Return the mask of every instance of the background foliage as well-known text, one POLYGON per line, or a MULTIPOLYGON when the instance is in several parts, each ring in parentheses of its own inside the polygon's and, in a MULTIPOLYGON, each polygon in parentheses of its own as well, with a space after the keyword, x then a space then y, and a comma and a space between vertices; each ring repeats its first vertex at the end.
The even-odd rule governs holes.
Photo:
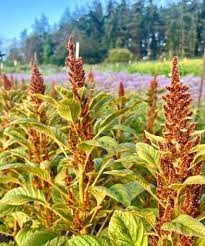
POLYGON ((16 40, 10 50, 10 59, 15 55, 24 62, 28 62, 35 52, 40 64, 46 64, 51 63, 61 65, 64 63, 65 51, 64 47, 67 37, 67 33, 73 33, 76 40, 80 41, 81 45, 81 54, 84 58, 86 63, 98 63, 103 61, 107 56, 109 50, 115 48, 125 48, 130 50, 136 58, 153 59, 167 57, 171 57, 174 55, 190 57, 202 56, 205 37, 205 0, 181 0, 161 6, 157 2, 150 0, 136 0, 129 3, 125 0, 118 2, 113 0, 109 0, 104 7, 100 0, 96 0, 88 7, 75 9, 72 13, 68 7, 63 14, 60 21, 55 26, 50 26, 47 18, 44 14, 40 19, 36 19, 30 34, 25 30, 22 32, 20 41, 17 45, 16 40))

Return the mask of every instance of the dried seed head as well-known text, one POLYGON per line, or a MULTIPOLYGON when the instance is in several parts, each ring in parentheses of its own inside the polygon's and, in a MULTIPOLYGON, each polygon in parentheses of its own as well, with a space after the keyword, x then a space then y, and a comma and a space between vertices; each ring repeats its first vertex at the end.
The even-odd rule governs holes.
POLYGON ((27 87, 24 79, 22 79, 21 82, 21 89, 23 90, 27 89, 27 87))
MULTIPOLYGON (((160 163, 161 173, 163 180, 157 179, 157 195, 162 202, 167 205, 166 210, 161 212, 157 222, 160 234, 165 232, 160 230, 161 226, 164 222, 172 219, 174 204, 174 199, 176 196, 176 191, 170 188, 170 184, 177 183, 182 183, 185 179, 193 174, 193 170, 188 170, 194 158, 194 154, 190 152, 191 148, 199 144, 200 140, 199 138, 193 138, 192 134, 195 128, 195 123, 191 121, 192 112, 188 109, 192 100, 190 95, 187 91, 189 87, 181 83, 178 68, 178 58, 174 57, 172 64, 172 68, 171 85, 167 86, 168 93, 163 98, 165 102, 164 107, 165 121, 165 125, 162 132, 166 143, 159 143, 160 150, 165 152, 164 153, 161 158, 160 163)), ((195 217, 199 210, 200 186, 195 187, 193 186, 185 188, 185 197, 182 206, 180 206, 182 212, 195 217)), ((194 169, 196 173, 200 173, 200 165, 194 169)), ((188 244, 191 239, 186 237, 188 244)))
POLYGON ((125 90, 124 85, 122 81, 120 81, 118 89, 118 96, 120 97, 124 97, 125 95, 125 90))
POLYGON ((6 90, 11 90, 12 86, 12 82, 11 82, 6 74, 3 74, 2 76, 3 84, 3 88, 6 90))
MULTIPOLYGON (((147 100, 148 104, 147 114, 146 131, 150 132, 151 133, 153 132, 153 128, 157 118, 157 93, 158 83, 156 77, 156 75, 153 80, 150 83, 150 87, 148 91, 148 96, 147 100)), ((149 139, 148 141, 145 137, 146 142, 149 143, 149 139)))
POLYGON ((56 81, 52 81, 51 87, 50 94, 51 97, 56 98, 56 94, 57 94, 55 86, 56 86, 56 81))
POLYGON ((175 85, 181 82, 180 81, 178 66, 178 57, 175 56, 173 59, 172 64, 172 70, 171 75, 172 73, 171 82, 172 85, 175 85))
POLYGON ((38 105, 41 104, 41 100, 37 98, 33 95, 31 94, 37 94, 35 93, 44 94, 45 92, 45 87, 44 80, 40 72, 39 71, 38 66, 37 68, 36 64, 33 64, 32 70, 32 74, 30 84, 30 88, 31 98, 32 102, 33 102, 38 105))
POLYGON ((67 49, 69 54, 68 55, 65 62, 66 67, 69 69, 68 76, 69 74, 69 79, 71 83, 72 88, 75 95, 77 90, 85 85, 85 73, 83 67, 83 61, 81 57, 76 58, 74 54, 74 45, 72 40, 72 36, 70 36, 68 40, 68 42, 66 46, 67 49))

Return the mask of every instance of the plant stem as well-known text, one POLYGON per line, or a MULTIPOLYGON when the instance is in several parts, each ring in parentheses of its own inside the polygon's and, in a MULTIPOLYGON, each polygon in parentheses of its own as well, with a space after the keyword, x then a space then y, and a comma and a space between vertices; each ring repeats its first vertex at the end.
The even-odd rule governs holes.
POLYGON ((111 160, 111 158, 109 159, 108 160, 101 168, 98 173, 98 174, 93 182, 91 186, 94 187, 100 176, 103 172, 106 167, 107 167, 111 160))
POLYGON ((81 164, 79 164, 79 193, 80 203, 82 206, 83 208, 84 206, 84 174, 83 165, 81 164))

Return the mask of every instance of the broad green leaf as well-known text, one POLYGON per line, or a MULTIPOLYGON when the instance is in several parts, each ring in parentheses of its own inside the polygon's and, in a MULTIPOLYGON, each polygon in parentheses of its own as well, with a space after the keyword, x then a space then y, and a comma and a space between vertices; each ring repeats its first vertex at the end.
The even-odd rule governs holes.
POLYGON ((205 238, 199 238, 195 239, 193 246, 204 246, 205 244, 205 238))
POLYGON ((108 243, 103 239, 102 238, 88 235, 83 235, 81 236, 76 236, 69 240, 69 244, 67 245, 72 246, 108 246, 108 243))
POLYGON ((21 167, 24 166, 24 163, 7 163, 5 164, 0 164, 0 171, 8 170, 11 169, 16 169, 21 167))
POLYGON ((59 146, 60 147, 65 146, 67 143, 67 139, 65 135, 57 128, 45 125, 37 121, 37 120, 25 118, 20 118, 22 119, 18 119, 13 121, 8 125, 16 125, 14 124, 20 125, 28 125, 32 127, 33 127, 41 132, 55 141, 59 146))
POLYGON ((113 113, 105 118, 100 124, 98 127, 98 131, 96 136, 94 137, 96 138, 108 127, 111 122, 115 119, 129 110, 128 108, 123 108, 125 109, 122 109, 113 113))
POLYGON ((53 97, 46 95, 39 94, 35 94, 36 97, 49 104, 55 107, 57 107, 57 102, 53 97))
POLYGON ((135 136, 137 135, 135 130, 132 128, 128 126, 120 124, 116 124, 113 128, 113 129, 123 131, 131 134, 135 136))
POLYGON ((17 211, 21 210, 21 206, 19 206, 11 205, 3 203, 0 203, 0 218, 1 218, 14 212, 17 211))
POLYGON ((46 203, 46 199, 42 191, 34 188, 31 186, 23 186, 25 187, 20 187, 9 190, 0 201, 2 203, 12 205, 22 205, 28 202, 37 201, 42 203, 46 203))
POLYGON ((145 189, 141 186, 135 182, 129 182, 124 185, 126 187, 129 197, 131 201, 137 196, 142 193, 145 189))
POLYGON ((23 165, 25 166, 20 167, 20 170, 23 170, 25 172, 35 174, 33 175, 37 176, 43 180, 49 183, 51 180, 50 174, 48 170, 44 169, 41 168, 37 166, 33 166, 28 164, 23 165))
POLYGON ((118 144, 114 138, 108 136, 104 136, 102 137, 101 137, 97 140, 90 140, 84 141, 78 145, 78 148, 84 151, 89 153, 94 147, 100 147, 106 150, 109 154, 113 154, 117 152, 118 150, 118 144))
POLYGON ((107 171, 103 173, 105 174, 112 175, 121 177, 125 177, 131 180, 132 180, 136 179, 134 177, 135 173, 131 170, 124 169, 122 170, 117 170, 107 171))
POLYGON ((69 98, 71 99, 63 99, 58 102, 57 110, 59 114, 59 115, 65 119, 70 122, 75 123, 78 118, 80 114, 81 108, 80 104, 75 99, 69 98))
POLYGON ((160 155, 158 151, 153 147, 145 143, 137 143, 136 146, 136 150, 139 157, 139 158, 147 164, 151 166, 151 168, 157 168, 159 171, 160 167, 160 155))
POLYGON ((157 167, 154 165, 153 164, 151 165, 143 160, 143 159, 140 158, 137 153, 133 153, 129 155, 121 158, 115 161, 117 162, 121 162, 124 167, 130 169, 133 165, 140 166, 147 168, 152 174, 155 178, 156 176, 156 175, 158 171, 157 172, 157 167))
POLYGON ((21 229, 17 234, 15 238, 15 240, 18 246, 42 246, 49 241, 53 239, 57 236, 55 233, 49 231, 43 230, 25 229, 21 229))
POLYGON ((177 217, 177 218, 170 222, 165 222, 167 223, 163 224, 162 229, 168 231, 172 231, 181 234, 189 236, 192 236, 205 238, 205 227, 202 223, 190 216, 185 214, 182 214, 177 217))
POLYGON ((182 183, 174 183, 169 186, 171 188, 176 190, 180 190, 184 188, 188 185, 200 184, 199 185, 205 184, 205 177, 200 175, 196 175, 194 176, 189 177, 182 183))
POLYGON ((29 161, 29 156, 28 152, 23 148, 25 147, 17 147, 19 148, 15 148, 8 151, 12 156, 19 157, 21 159, 26 160, 24 161, 29 161))
POLYGON ((145 136, 149 139, 151 143, 155 148, 159 149, 158 143, 161 142, 161 143, 165 143, 165 139, 163 137, 154 135, 146 131, 143 132, 145 132, 145 136))
POLYGON ((194 176, 188 177, 184 182, 183 184, 186 185, 201 184, 205 184, 205 177, 200 175, 196 175, 194 176))
POLYGON ((108 229, 108 233, 111 240, 113 246, 148 246, 148 238, 145 234, 145 230, 141 219, 137 216, 130 212, 115 211, 110 221, 108 229))
POLYGON ((95 96, 92 100, 90 104, 90 109, 95 111, 96 112, 100 111, 102 107, 104 107, 106 103, 107 102, 113 98, 109 95, 103 92, 104 93, 100 93, 95 96))
POLYGON ((197 164, 204 160, 205 160, 205 143, 204 145, 200 145, 195 147, 196 148, 193 148, 191 152, 196 152, 196 153, 189 169, 190 169, 196 165, 197 164))
POLYGON ((73 98, 73 93, 69 90, 64 87, 57 85, 55 87, 56 91, 60 94, 62 98, 68 99, 73 98))
POLYGON ((21 228, 22 228, 24 224, 31 220, 31 218, 26 214, 20 211, 12 213, 12 215, 14 218, 18 223, 21 228))
POLYGON ((87 140, 82 142, 78 145, 78 149, 85 151, 83 152, 88 152, 88 153, 93 149, 96 147, 101 147, 100 143, 96 140, 87 140))
POLYGON ((104 172, 104 174, 114 175, 116 177, 120 177, 125 178, 131 181, 131 180, 134 181, 142 187, 147 191, 163 206, 164 206, 153 191, 152 192, 153 185, 148 183, 144 178, 130 170, 129 170, 123 169, 125 170, 115 170, 104 172))
POLYGON ((0 184, 6 184, 10 183, 19 184, 20 186, 20 180, 18 178, 11 176, 6 175, 5 177, 5 175, 3 176, 4 175, 0 176, 0 184))
POLYGON ((117 152, 121 152, 121 153, 126 155, 123 156, 127 156, 125 158, 129 157, 131 153, 135 153, 136 151, 136 145, 134 143, 128 142, 124 142, 126 143, 120 143, 119 146, 119 151, 117 152))
POLYGON ((192 137, 199 136, 200 136, 205 133, 205 132, 204 128, 203 130, 198 130, 194 131, 191 135, 192 137))
POLYGON ((116 153, 118 149, 118 145, 117 141, 113 138, 108 136, 102 136, 104 137, 100 137, 98 140, 98 141, 102 148, 106 149, 108 153, 116 153))
POLYGON ((25 134, 18 131, 10 128, 11 127, 7 127, 4 132, 4 135, 8 136, 9 138, 14 140, 14 144, 16 142, 21 145, 27 148, 30 148, 31 149, 33 145, 32 146, 32 142, 28 139, 26 138, 25 134))
POLYGON ((12 243, 0 243, 0 246, 14 246, 14 244, 12 243))
POLYGON ((68 242, 69 238, 68 237, 60 236, 62 237, 58 237, 53 239, 45 244, 43 245, 46 246, 68 246, 68 242))
POLYGON ((101 203, 105 196, 108 196, 112 198, 118 202, 123 204, 124 206, 128 206, 130 205, 130 201, 128 193, 125 187, 121 184, 115 184, 109 188, 102 186, 98 186, 92 187, 92 190, 91 190, 94 196, 95 196, 98 203, 99 204, 101 203))
POLYGON ((69 212, 68 213, 67 204, 62 202, 64 201, 62 200, 61 199, 61 203, 55 203, 52 207, 52 209, 53 211, 59 213, 57 214, 66 221, 66 224, 70 226, 70 225, 72 222, 72 218, 69 212))
POLYGON ((145 219, 148 223, 150 225, 154 227, 155 225, 156 219, 158 215, 158 209, 156 208, 148 208, 142 209, 132 206, 131 206, 127 208, 128 211, 133 212, 133 214, 137 216, 145 219))
POLYGON ((204 151, 205 149, 205 144, 201 144, 194 146, 190 151, 190 153, 199 152, 200 151, 204 151))

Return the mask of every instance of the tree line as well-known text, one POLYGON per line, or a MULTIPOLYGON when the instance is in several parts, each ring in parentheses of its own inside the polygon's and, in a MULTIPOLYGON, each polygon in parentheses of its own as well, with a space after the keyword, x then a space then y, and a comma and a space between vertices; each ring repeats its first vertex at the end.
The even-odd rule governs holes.
POLYGON ((59 22, 51 27, 47 17, 43 14, 40 19, 36 19, 29 35, 25 29, 21 34, 20 41, 13 44, 10 49, 9 56, 11 59, 14 55, 23 62, 28 62, 35 53, 40 64, 53 64, 60 65, 64 64, 64 58, 66 55, 65 43, 69 34, 73 34, 75 40, 80 41, 80 55, 84 57, 86 63, 98 63, 103 61, 107 56, 109 49, 116 48, 126 48, 130 50, 137 59, 160 59, 177 55, 181 57, 196 57, 202 55, 205 44, 205 0, 180 0, 175 2, 167 3, 162 6, 151 0, 137 0, 129 3, 125 0, 118 1, 110 0, 105 5, 99 0, 95 0, 89 7, 83 8, 76 8, 73 12, 68 8, 66 8, 59 22))

